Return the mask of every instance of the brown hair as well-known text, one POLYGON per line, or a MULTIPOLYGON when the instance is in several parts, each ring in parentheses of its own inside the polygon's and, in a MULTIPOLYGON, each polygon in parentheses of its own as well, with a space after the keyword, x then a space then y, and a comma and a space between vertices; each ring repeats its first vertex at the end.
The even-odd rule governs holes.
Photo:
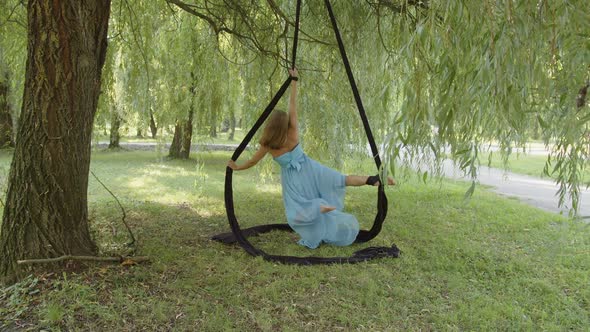
POLYGON ((272 149, 278 149, 284 146, 287 140, 287 136, 289 125, 289 116, 286 112, 279 110, 273 110, 270 116, 264 129, 261 137, 259 143, 263 146, 268 147, 272 149))

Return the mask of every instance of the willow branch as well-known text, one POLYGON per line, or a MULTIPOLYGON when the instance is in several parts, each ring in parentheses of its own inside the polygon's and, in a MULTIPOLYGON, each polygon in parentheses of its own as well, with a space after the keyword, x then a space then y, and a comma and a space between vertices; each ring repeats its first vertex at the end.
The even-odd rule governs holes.
POLYGON ((27 29, 27 25, 24 23, 16 19, 12 19, 13 14, 17 11, 16 10, 19 6, 20 5, 24 7, 26 7, 24 4, 19 2, 11 9, 9 14, 5 21, 0 24, 0 28, 10 22, 11 23, 15 23, 24 28, 27 29))
POLYGON ((588 89, 590 86, 590 82, 589 82, 579 90, 578 95, 576 101, 577 108, 580 109, 585 106, 586 102, 586 98, 588 90, 588 89))
MULTIPOLYGON (((279 7, 274 0, 267 0, 267 2, 272 11, 281 18, 289 25, 293 27, 295 27, 295 22, 289 19, 287 15, 281 11, 279 7)), ((331 43, 315 38, 309 34, 305 32, 305 30, 300 27, 299 30, 300 34, 309 38, 310 41, 320 44, 325 45, 332 45, 331 43)))
POLYGON ((193 9, 193 7, 181 1, 177 0, 166 0, 167 3, 170 3, 175 5, 187 12, 204 20, 208 23, 215 32, 216 34, 219 33, 219 29, 216 24, 214 20, 213 20, 209 17, 200 13, 193 9))
MULTIPOLYGON (((199 18, 207 22, 216 35, 223 33, 227 33, 236 37, 245 46, 260 53, 260 54, 281 60, 282 58, 281 53, 264 47, 258 38, 256 32, 263 29, 256 26, 249 18, 250 16, 245 12, 244 8, 234 1, 223 1, 225 8, 237 12, 237 16, 241 17, 244 25, 248 33, 246 34, 237 30, 235 24, 231 27, 227 25, 224 18, 214 12, 215 8, 211 8, 209 2, 206 2, 204 8, 188 4, 180 0, 165 0, 167 3, 175 5, 186 12, 199 18)), ((285 14, 281 11, 273 0, 268 0, 268 4, 272 11, 287 22, 290 25, 295 26, 294 22, 288 20, 285 14)), ((307 36, 308 40, 325 45, 330 45, 330 43, 314 38, 300 29, 301 34, 307 36)))
POLYGON ((149 91, 151 84, 151 80, 149 63, 147 55, 144 48, 145 44, 140 33, 136 31, 137 27, 134 25, 133 18, 137 19, 137 16, 135 12, 128 2, 129 1, 125 0, 125 2, 131 14, 130 23, 131 31, 135 42, 140 51, 142 58, 144 62, 144 66, 147 80, 146 84, 145 95, 147 102, 147 108, 151 110, 151 98, 149 98, 149 91))
POLYGON ((112 191, 108 189, 104 183, 93 173, 95 172, 90 171, 90 172, 94 177, 102 186, 106 191, 110 193, 113 198, 115 199, 121 210, 123 215, 122 217, 122 221, 126 227, 130 237, 131 237, 131 242, 127 245, 134 245, 134 244, 136 240, 132 231, 130 227, 126 221, 126 212, 124 208, 117 197, 116 197, 112 191))
POLYGON ((368 3, 374 6, 382 6, 388 8, 392 11, 400 14, 406 12, 408 6, 411 6, 424 9, 429 9, 429 2, 426 0, 409 0, 401 5, 394 4, 392 0, 380 0, 375 3, 368 3))
POLYGON ((272 11, 277 15, 290 24, 295 25, 291 22, 290 22, 286 14, 285 14, 281 11, 279 7, 275 2, 274 0, 267 0, 267 2, 272 11))
POLYGON ((543 9, 545 5, 546 0, 540 0, 537 5, 537 15, 540 21, 541 20, 542 22, 543 9))
POLYGON ((381 24, 380 13, 379 14, 380 9, 378 8, 376 9, 377 25, 377 31, 382 45, 388 54, 389 55, 394 53, 387 47, 387 46, 385 42, 381 28, 381 24))
POLYGON ((234 35, 239 38, 249 40, 256 44, 256 41, 251 38, 225 26, 220 27, 215 21, 214 19, 195 10, 196 7, 190 5, 178 0, 164 0, 167 2, 173 4, 177 6, 188 13, 206 21, 210 26, 213 30, 215 34, 219 34, 222 32, 228 33, 234 35))
POLYGON ((229 58, 230 57, 225 54, 224 54, 220 47, 217 48, 217 53, 220 54, 221 57, 230 63, 231 63, 235 65, 248 65, 254 62, 258 57, 258 55, 256 55, 250 60, 246 60, 243 62, 238 62, 234 60, 229 58))
MULTIPOLYGON (((205 15, 195 10, 196 6, 192 6, 181 1, 177 0, 164 0, 167 2, 173 4, 177 6, 188 13, 197 17, 207 22, 207 23, 218 37, 222 33, 227 33, 235 36, 241 40, 248 41, 255 47, 253 48, 257 50, 263 54, 272 54, 276 56, 276 53, 267 50, 262 47, 255 38, 245 35, 237 31, 226 26, 221 26, 216 23, 216 19, 222 22, 224 21, 220 18, 216 16, 208 10, 210 16, 205 15)), ((248 43, 242 43, 247 46, 248 46, 248 43)))

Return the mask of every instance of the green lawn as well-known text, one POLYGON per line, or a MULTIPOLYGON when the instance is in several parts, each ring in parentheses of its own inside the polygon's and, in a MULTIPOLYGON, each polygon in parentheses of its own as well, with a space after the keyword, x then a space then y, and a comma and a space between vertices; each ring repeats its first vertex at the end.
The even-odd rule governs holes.
MULTIPOLYGON (((33 275, 15 286, 0 291, 0 328, 106 331, 227 331, 329 331, 464 330, 487 331, 586 330, 590 324, 590 229, 588 225, 526 206, 478 189, 469 202, 462 200, 468 184, 447 181, 425 184, 413 179, 400 179, 400 186, 388 189, 390 211, 382 232, 370 245, 389 245, 394 242, 403 250, 401 258, 377 260, 361 264, 305 267, 275 264, 251 257, 238 247, 225 246, 209 240, 209 235, 228 230, 223 201, 224 166, 230 154, 226 152, 202 153, 187 161, 166 161, 153 152, 94 152, 91 169, 119 198, 127 210, 127 218, 139 241, 137 255, 151 256, 151 262, 130 266, 108 264, 68 265, 65 272, 33 275)), ((284 221, 277 168, 267 159, 260 168, 234 174, 236 214, 243 226, 284 221)), ((105 255, 123 251, 126 238, 118 206, 96 180, 91 177, 89 191, 91 226, 105 255)), ((347 255, 367 245, 338 248, 324 246, 312 251, 297 246, 294 235, 276 232, 251 239, 255 245, 273 254, 332 256, 347 255)), ((349 188, 346 206, 367 228, 374 218, 376 202, 374 188, 349 188)), ((11 156, 0 155, 0 175, 4 181, 11 156)), ((362 172, 366 164, 346 171, 362 172)))
MULTIPOLYGON (((549 178, 553 179, 557 178, 556 174, 549 177, 543 173, 543 170, 547 161, 547 156, 543 155, 523 154, 524 153, 515 154, 511 154, 508 159, 508 164, 505 165, 500 153, 492 153, 490 159, 490 153, 484 153, 480 158, 482 165, 489 166, 494 168, 505 169, 509 170, 510 172, 544 178, 549 178)), ((590 169, 586 168, 583 173, 583 180, 586 184, 590 182, 590 169)))

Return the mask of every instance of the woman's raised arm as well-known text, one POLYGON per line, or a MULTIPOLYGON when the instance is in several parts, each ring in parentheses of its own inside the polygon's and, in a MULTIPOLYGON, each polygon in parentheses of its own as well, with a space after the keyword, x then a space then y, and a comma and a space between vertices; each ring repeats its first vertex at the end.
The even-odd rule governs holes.
POLYGON ((296 78, 291 81, 291 88, 289 104, 289 117, 290 125, 295 131, 295 137, 298 141, 298 131, 297 108, 297 86, 298 72, 296 68, 293 69, 289 69, 289 74, 292 78, 296 78))

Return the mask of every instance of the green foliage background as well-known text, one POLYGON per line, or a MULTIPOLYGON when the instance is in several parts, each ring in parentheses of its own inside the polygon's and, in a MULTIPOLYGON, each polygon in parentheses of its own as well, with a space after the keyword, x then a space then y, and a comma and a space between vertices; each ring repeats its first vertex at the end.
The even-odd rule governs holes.
MULTIPOLYGON (((546 172, 556 174, 562 200, 570 197, 577 203, 582 173, 588 159, 590 107, 576 107, 578 92, 590 79, 590 10, 585 0, 561 1, 484 0, 480 2, 443 0, 415 2, 381 0, 377 1, 334 1, 334 9, 377 141, 385 146, 384 158, 389 169, 395 173, 399 165, 425 159, 430 166, 429 172, 438 172, 441 159, 451 156, 466 173, 476 179, 481 153, 491 144, 498 144, 503 158, 532 139, 541 140, 553 151, 546 164, 546 172)), ((249 128, 285 78, 295 14, 295 1, 250 1, 246 2, 202 1, 174 1, 116 0, 112 3, 109 56, 105 69, 100 110, 96 120, 97 129, 108 130, 111 112, 117 110, 125 121, 124 131, 134 127, 145 128, 151 111, 165 137, 177 119, 184 119, 192 107, 195 111, 195 125, 199 133, 209 133, 232 115, 243 128, 249 128)), ((323 3, 319 1, 303 1, 298 64, 302 76, 300 98, 301 124, 306 150, 315 157, 323 156, 332 167, 341 165, 341 156, 349 152, 351 146, 364 150, 366 142, 323 3)), ((15 0, 9 0, 3 5, 1 18, 0 63, 12 72, 12 101, 17 111, 21 99, 25 35, 26 9, 15 0)))

